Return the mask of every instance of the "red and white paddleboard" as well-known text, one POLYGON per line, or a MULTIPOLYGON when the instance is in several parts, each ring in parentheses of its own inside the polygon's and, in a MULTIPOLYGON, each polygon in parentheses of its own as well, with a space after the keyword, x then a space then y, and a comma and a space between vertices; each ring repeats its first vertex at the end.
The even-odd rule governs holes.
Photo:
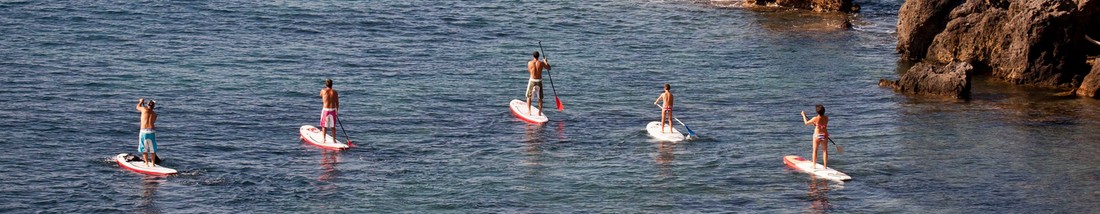
POLYGON ((150 166, 146 166, 144 162, 141 159, 132 157, 128 158, 130 154, 122 153, 117 155, 115 159, 118 164, 123 168, 136 172, 144 174, 155 175, 166 175, 175 174, 178 172, 173 169, 160 166, 154 164, 150 166))
POLYGON ((548 122, 548 118, 544 115, 538 110, 537 106, 533 106, 530 108, 530 112, 528 112, 528 106, 526 102, 516 99, 515 99, 510 102, 510 108, 512 113, 518 118, 527 122, 540 124, 548 122))
POLYGON ((841 182, 851 180, 851 177, 841 172, 831 168, 826 168, 824 165, 815 163, 798 156, 790 155, 788 156, 784 156, 784 162, 787 166, 816 176, 824 179, 837 181, 841 182))
POLYGON ((340 150, 349 148, 349 146, 345 143, 337 141, 331 134, 333 132, 329 131, 329 135, 322 134, 320 129, 316 127, 309 125, 303 125, 300 129, 300 138, 304 141, 311 144, 318 146, 322 148, 329 149, 340 150))

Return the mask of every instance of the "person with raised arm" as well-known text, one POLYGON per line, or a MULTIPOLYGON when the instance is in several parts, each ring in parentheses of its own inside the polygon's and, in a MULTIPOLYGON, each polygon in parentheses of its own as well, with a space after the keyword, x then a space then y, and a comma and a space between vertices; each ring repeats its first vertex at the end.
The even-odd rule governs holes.
MULTIPOLYGON (((825 110, 824 106, 819 104, 815 106, 818 115, 808 120, 806 114, 803 110, 801 114, 805 124, 814 126, 814 134, 812 139, 813 147, 812 159, 813 163, 816 163, 818 151, 819 147, 821 149, 823 156, 823 164, 827 169, 828 157, 828 140, 829 136, 827 126, 829 121, 829 117, 825 115, 825 110)), ((815 169, 816 165, 814 165, 815 169)))
POLYGON ((138 151, 142 154, 143 162, 148 166, 155 165, 157 145, 155 135, 155 123, 157 118, 157 114, 154 110, 156 104, 154 100, 150 100, 147 105, 144 98, 141 98, 135 108, 141 113, 140 120, 139 142, 138 151))
POLYGON ((531 112, 531 105, 532 107, 531 98, 534 93, 538 92, 538 107, 540 115, 542 115, 543 92, 542 87, 542 76, 543 70, 551 71, 551 66, 544 60, 539 61, 540 53, 536 50, 533 54, 533 59, 527 62, 527 66, 529 73, 529 80, 526 92, 526 100, 528 108, 528 112, 531 112))

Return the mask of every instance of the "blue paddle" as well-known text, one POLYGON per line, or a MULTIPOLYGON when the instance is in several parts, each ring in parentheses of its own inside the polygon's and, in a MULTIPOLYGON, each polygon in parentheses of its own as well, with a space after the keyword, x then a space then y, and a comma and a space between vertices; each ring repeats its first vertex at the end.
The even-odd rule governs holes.
POLYGON ((696 133, 692 130, 685 124, 677 118, 675 117, 672 118, 677 121, 679 123, 684 126, 687 131, 688 131, 689 135, 697 138, 697 137, 696 133))
MULTIPOLYGON (((685 127, 685 128, 688 132, 690 136, 697 137, 696 133, 692 130, 685 124, 677 118, 674 115, 672 118, 685 127)), ((659 108, 663 108, 659 105, 658 105, 654 104, 659 108)))

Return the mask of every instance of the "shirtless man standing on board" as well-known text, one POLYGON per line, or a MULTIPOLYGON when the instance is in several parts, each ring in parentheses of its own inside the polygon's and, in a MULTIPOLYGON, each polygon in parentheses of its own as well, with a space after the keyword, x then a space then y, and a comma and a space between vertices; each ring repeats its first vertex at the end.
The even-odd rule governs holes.
POLYGON ((135 108, 141 113, 140 121, 139 144, 138 151, 142 153, 143 161, 148 168, 151 162, 153 166, 155 164, 157 143, 155 137, 155 123, 158 115, 153 110, 155 106, 155 101, 151 100, 146 106, 145 99, 141 98, 135 108))
POLYGON ((537 91, 538 95, 538 108, 540 111, 540 115, 542 115, 543 92, 542 89, 542 72, 544 69, 548 71, 552 69, 546 60, 540 61, 539 60, 540 53, 536 50, 533 54, 533 59, 528 62, 527 66, 529 73, 529 81, 527 86, 526 95, 526 101, 528 105, 528 113, 530 114, 532 105, 531 101, 531 97, 535 91, 534 90, 535 86, 539 87, 537 91))
POLYGON ((323 109, 321 113, 320 125, 323 134, 322 139, 323 137, 322 143, 326 143, 327 139, 327 129, 332 129, 332 135, 335 139, 336 134, 335 123, 339 106, 338 92, 332 89, 332 79, 325 79, 325 88, 319 92, 323 102, 323 109))

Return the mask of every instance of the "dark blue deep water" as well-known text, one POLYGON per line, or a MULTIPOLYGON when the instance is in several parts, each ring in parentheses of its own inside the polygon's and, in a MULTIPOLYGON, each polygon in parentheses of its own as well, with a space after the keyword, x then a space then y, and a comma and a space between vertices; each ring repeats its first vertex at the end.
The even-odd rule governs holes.
POLYGON ((0 1, 0 130, 0 213, 48 212, 53 213, 235 213, 497 213, 794 213, 817 212, 868 213, 1092 213, 1100 202, 1100 121, 1100 100, 1051 98, 1049 91, 977 79, 972 101, 958 101, 900 95, 876 85, 880 78, 894 78, 905 69, 894 52, 896 16, 902 1, 859 1, 864 11, 852 16, 771 9, 742 9, 737 1, 661 1, 639 0, 545 1, 0 1), (554 67, 551 74, 566 111, 547 111, 550 122, 542 126, 527 125, 509 114, 507 101, 522 98, 526 79, 525 62, 541 40, 554 67), (829 164, 855 178, 845 183, 817 180, 783 166, 782 155, 809 155, 811 128, 802 125, 799 111, 812 111, 814 104, 825 104, 832 119, 830 131, 845 153, 834 153, 829 164), (168 177, 144 176, 121 169, 111 159, 116 153, 135 153, 139 115, 132 106, 142 97, 158 100, 158 141, 164 164, 182 172, 168 177), (356 147, 342 152, 326 152, 298 141, 298 126, 317 123, 320 107, 318 92, 329 77, 341 93, 343 122, 356 147), (677 96, 677 116, 701 135, 699 139, 679 144, 650 141, 643 127, 660 116, 651 103, 669 82, 677 96), (837 28, 846 17, 852 19, 853 29, 837 28))

